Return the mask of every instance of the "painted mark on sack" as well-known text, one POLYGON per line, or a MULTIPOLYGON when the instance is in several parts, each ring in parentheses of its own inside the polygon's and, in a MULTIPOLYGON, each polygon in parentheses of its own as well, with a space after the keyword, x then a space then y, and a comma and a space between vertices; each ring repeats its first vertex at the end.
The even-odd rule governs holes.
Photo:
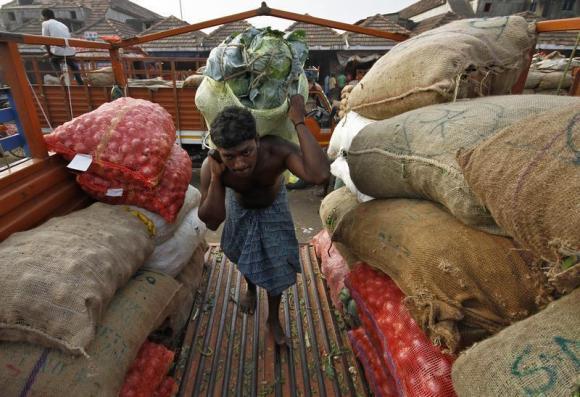
POLYGON ((539 351, 530 345, 525 346, 523 350, 515 359, 511 367, 511 374, 521 380, 527 385, 522 388, 527 396, 541 396, 553 390, 557 385, 560 376, 567 374, 561 374, 562 368, 571 364, 575 367, 576 371, 580 370, 580 359, 577 354, 580 352, 580 340, 572 340, 564 338, 560 336, 555 336, 552 341, 554 345, 545 347, 539 351), (545 353, 548 351, 556 350, 553 354, 545 353), (536 383, 535 387, 528 384, 533 382, 536 383), (543 385, 538 383, 544 380, 543 385))
POLYGON ((7 364, 5 367, 9 370, 12 376, 19 376, 22 371, 18 368, 14 366, 11 364, 7 364))
POLYGON ((387 235, 383 232, 379 232, 378 235, 380 240, 386 245, 390 246, 390 247, 408 257, 410 256, 410 251, 405 247, 394 242, 393 243, 393 238, 391 235, 387 235))
POLYGON ((36 378, 39 372, 45 364, 49 353, 49 349, 43 349, 43 350, 39 358, 30 372, 24 386, 19 395, 19 397, 27 397, 32 387, 36 380, 36 378))

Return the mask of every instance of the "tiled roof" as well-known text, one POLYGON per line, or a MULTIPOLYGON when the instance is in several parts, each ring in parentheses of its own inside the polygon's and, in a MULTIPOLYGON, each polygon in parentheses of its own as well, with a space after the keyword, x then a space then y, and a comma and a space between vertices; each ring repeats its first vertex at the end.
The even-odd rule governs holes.
POLYGON ((345 45, 344 38, 334 30, 330 28, 302 22, 296 22, 286 29, 287 32, 298 30, 303 30, 306 34, 306 41, 310 49, 318 47, 342 47, 345 45))
POLYGON ((139 19, 148 20, 158 20, 164 18, 156 13, 127 0, 108 0, 111 8, 116 9, 131 15, 139 19))
MULTIPOLYGON (((141 46, 145 51, 170 51, 199 50, 203 45, 205 40, 208 36, 203 31, 195 31, 146 43, 141 46)), ((188 23, 179 19, 174 16, 170 16, 153 25, 148 29, 142 32, 140 36, 144 35, 176 28, 189 25, 188 23)))
POLYGON ((443 14, 432 17, 421 21, 414 27, 412 31, 412 35, 417 35, 429 30, 431 30, 447 24, 448 23, 456 20, 461 19, 458 15, 452 12, 448 12, 443 14))
POLYGON ((240 33, 249 28, 254 26, 245 20, 242 20, 222 25, 210 33, 206 40, 204 41, 204 45, 209 48, 216 47, 230 35, 236 33, 240 33))
MULTIPOLYGON (((392 40, 367 35, 358 33, 346 32, 342 35, 346 39, 349 46, 366 46, 373 47, 377 46, 380 47, 393 46, 397 43, 392 40)), ((382 15, 379 14, 369 17, 357 24, 361 26, 394 33, 411 34, 408 30, 401 26, 393 22, 388 18, 387 18, 382 15)))
POLYGON ((99 36, 110 35, 116 35, 122 38, 127 38, 132 37, 140 33, 129 25, 112 19, 102 18, 102 19, 91 25, 85 27, 79 30, 74 32, 74 36, 81 37, 82 39, 84 31, 90 31, 97 32, 99 36))
POLYGON ((421 0, 399 11, 399 15, 403 18, 408 19, 445 4, 447 0, 421 0))
POLYGON ((41 35, 42 33, 42 21, 39 19, 33 19, 29 21, 10 30, 12 31, 12 32, 24 34, 37 35, 41 35))

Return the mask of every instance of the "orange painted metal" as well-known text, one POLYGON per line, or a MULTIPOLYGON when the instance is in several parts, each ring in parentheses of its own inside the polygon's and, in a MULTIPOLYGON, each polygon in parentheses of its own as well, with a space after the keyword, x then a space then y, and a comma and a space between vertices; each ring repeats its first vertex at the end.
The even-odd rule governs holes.
POLYGON ((18 50, 18 45, 13 42, 0 42, 0 65, 4 73, 4 77, 11 90, 26 140, 28 144, 31 157, 36 158, 46 158, 48 155, 45 143, 43 138, 39 120, 32 94, 30 90, 23 63, 18 50))
POLYGON ((572 86, 571 87, 569 91, 569 95, 572 96, 580 96, 580 67, 578 68, 574 68, 572 72, 573 80, 572 86))
POLYGON ((575 17, 577 18, 572 18, 555 20, 541 21, 536 23, 536 31, 539 33, 548 32, 569 31, 580 30, 580 17, 575 17))
MULTIPOLYGON (((34 45, 48 45, 65 46, 65 40, 61 38, 56 38, 37 35, 31 35, 15 33, 0 32, 0 42, 10 42, 34 45)), ((67 39, 69 46, 87 48, 110 49, 112 45, 105 43, 70 38, 72 39, 67 39)))
POLYGON ((233 22, 258 16, 270 16, 313 24, 332 28, 384 38, 399 42, 408 38, 408 36, 403 34, 383 31, 350 24, 333 21, 321 18, 284 11, 270 8, 263 2, 261 7, 255 10, 235 14, 182 27, 124 40, 119 45, 123 47, 133 46, 160 39, 174 36, 215 26, 233 22))
POLYGON ((110 51, 110 55, 113 72, 116 84, 122 87, 126 86, 127 82, 123 66, 119 52, 119 48, 111 48, 110 51))
POLYGON ((528 52, 526 55, 525 64, 523 68, 522 72, 516 82, 512 87, 511 92, 513 94, 522 94, 525 88, 525 85, 528 75, 534 52, 535 52, 535 44, 528 52))

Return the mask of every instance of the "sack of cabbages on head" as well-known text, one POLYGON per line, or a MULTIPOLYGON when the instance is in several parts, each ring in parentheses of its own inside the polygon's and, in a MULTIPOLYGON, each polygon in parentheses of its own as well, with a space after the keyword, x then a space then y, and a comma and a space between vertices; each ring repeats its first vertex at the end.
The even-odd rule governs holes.
POLYGON ((36 228, 14 234, 0 244, 0 340, 25 342, 48 347, 56 347, 70 354, 85 354, 88 345, 95 338, 95 329, 117 289, 125 285, 130 278, 153 250, 153 243, 149 229, 142 221, 124 207, 96 203, 87 208, 61 217, 54 218, 36 228))
POLYGON ((512 396, 516 397, 541 396, 549 397, 572 396, 578 395, 580 362, 580 288, 568 295, 554 302, 541 312, 525 320, 512 325, 495 336, 476 345, 460 356, 453 366, 452 378, 454 387, 459 397, 484 396, 512 396))
POLYGON ((58 153, 70 161, 76 154, 90 155, 92 159, 89 171, 104 178, 122 180, 148 187, 153 187, 157 185, 165 167, 165 163, 175 142, 176 132, 171 115, 160 105, 145 100, 130 98, 122 98, 104 104, 95 110, 77 117, 59 126, 50 134, 44 136, 48 149, 58 153))
POLYGON ((267 28, 263 29, 250 28, 240 34, 228 37, 225 41, 211 51, 204 74, 206 77, 197 90, 195 99, 196 105, 205 118, 207 125, 211 124, 219 112, 228 106, 246 107, 252 113, 256 120, 257 133, 261 136, 270 134, 280 136, 285 139, 296 141, 294 127, 287 117, 290 96, 297 94, 303 95, 305 102, 308 97, 308 84, 303 68, 308 52, 304 31, 284 33, 267 28))
POLYGON ((153 188, 147 188, 117 179, 106 179, 90 172, 85 172, 78 175, 76 180, 83 190, 97 200, 111 204, 128 204, 143 208, 161 215, 168 222, 174 222, 183 204, 192 174, 192 162, 186 151, 177 145, 173 145, 171 153, 160 181, 159 185, 153 188))
POLYGON ((421 198, 437 202, 443 205, 456 217, 466 224, 494 234, 504 234, 483 204, 474 194, 466 182, 456 158, 458 150, 468 150, 476 147, 479 143, 528 116, 564 106, 573 105, 580 106, 580 98, 545 95, 510 95, 480 98, 433 105, 401 114, 392 118, 367 125, 353 138, 348 155, 350 177, 360 192, 375 198, 421 198))
POLYGON ((517 16, 459 20, 426 32, 400 43, 378 60, 349 95, 348 108, 368 118, 382 120, 410 110, 437 103, 449 102, 457 98, 465 98, 489 95, 511 94, 511 89, 526 66, 530 49, 535 45, 535 35, 524 18, 517 16))

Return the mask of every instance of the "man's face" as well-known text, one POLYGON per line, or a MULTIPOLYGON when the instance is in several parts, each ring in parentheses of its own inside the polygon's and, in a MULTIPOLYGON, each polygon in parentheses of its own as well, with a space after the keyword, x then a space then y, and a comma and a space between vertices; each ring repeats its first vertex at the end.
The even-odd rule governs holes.
POLYGON ((238 145, 228 149, 220 148, 217 149, 225 166, 235 175, 242 177, 246 177, 252 174, 257 162, 258 154, 258 139, 252 139, 244 141, 238 145))

